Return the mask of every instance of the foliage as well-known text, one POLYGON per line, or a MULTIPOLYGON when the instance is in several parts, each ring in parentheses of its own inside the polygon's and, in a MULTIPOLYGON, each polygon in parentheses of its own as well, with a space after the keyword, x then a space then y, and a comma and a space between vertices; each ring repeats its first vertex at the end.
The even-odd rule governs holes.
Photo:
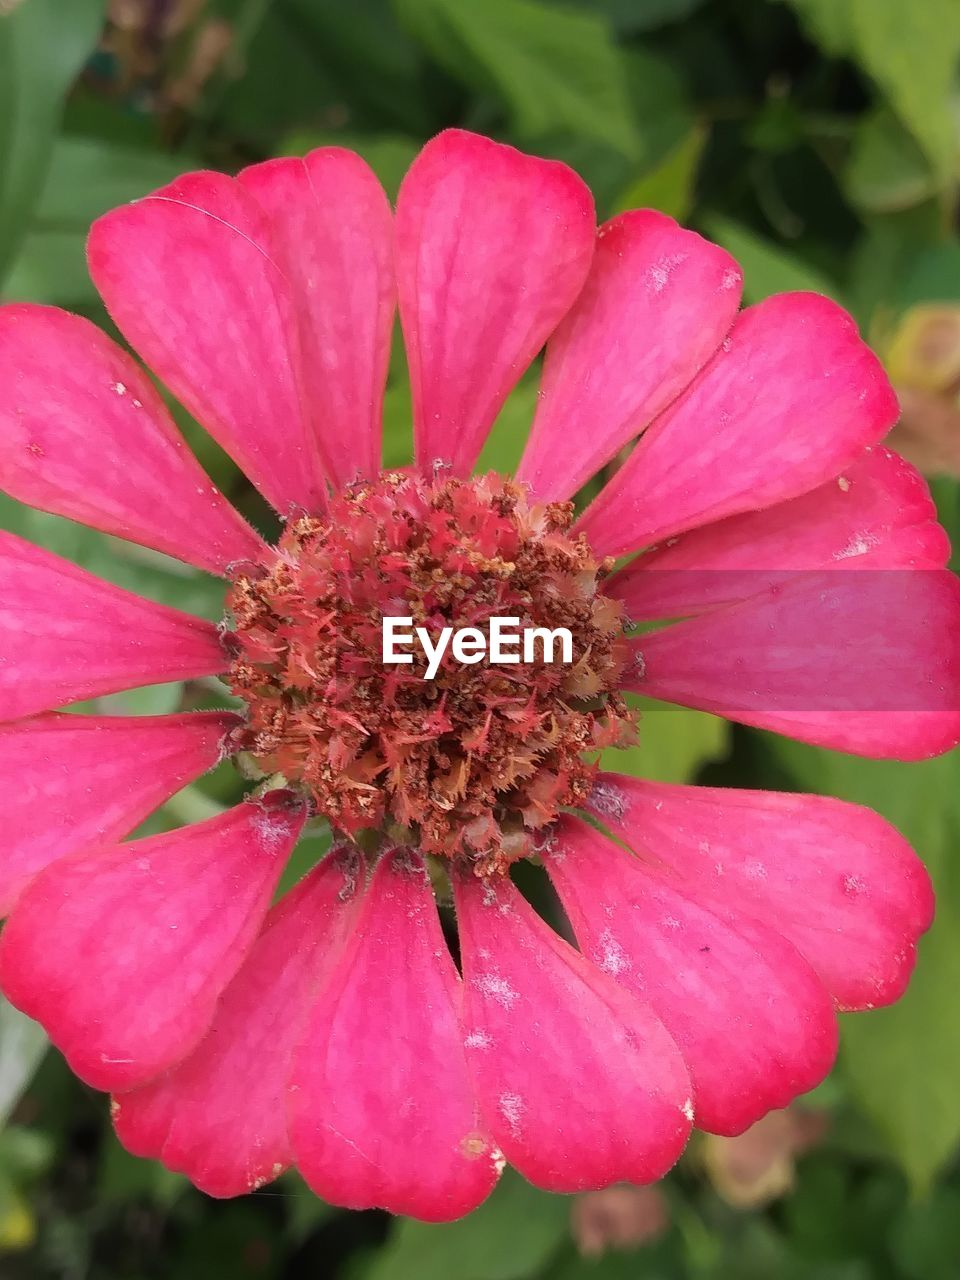
MULTIPOLYGON (((366 155, 392 194, 421 141, 451 123, 480 130, 576 165, 593 187, 602 215, 651 202, 721 242, 742 260, 751 301, 781 289, 816 288, 846 302, 884 355, 912 309, 932 301, 960 308, 957 184, 960 177, 960 9, 955 0, 569 0, 209 0, 205 3, 0 0, 0 296, 68 305, 106 323, 83 266, 84 235, 92 218, 198 164, 234 170, 251 161, 337 141, 366 155), (158 20, 138 33, 135 19, 153 10, 158 20)), ((837 1280, 954 1276, 959 1252, 960 981, 960 756, 920 765, 874 764, 785 744, 690 712, 645 708, 642 743, 615 766, 666 779, 822 790, 879 807, 918 845, 938 885, 940 909, 909 994, 897 1008, 846 1019, 840 1066, 809 1103, 830 1115, 825 1138, 800 1161, 793 1193, 771 1210, 734 1211, 712 1186, 696 1144, 666 1184, 672 1226, 659 1240, 594 1261, 580 1259, 571 1236, 569 1205, 508 1176, 488 1204, 464 1224, 434 1227, 335 1211, 315 1200, 292 1174, 245 1202, 213 1203, 164 1170, 125 1155, 111 1136, 104 1103, 77 1084, 33 1030, 0 1004, 0 1269, 13 1280, 339 1276, 359 1280, 420 1280, 458 1274, 465 1280, 703 1280, 777 1276, 837 1280)), ((0 522, 148 596, 216 617, 219 596, 206 580, 166 559, 0 501, 0 522)), ((517 458, 537 394, 528 377, 509 400, 484 455, 484 465, 508 468, 517 458)), ((151 829, 205 815, 237 797, 237 780, 223 768, 170 802, 151 829)), ((255 521, 267 519, 261 503, 215 446, 181 413, 179 418, 216 482, 255 521)), ((396 358, 387 397, 387 461, 402 464, 411 444, 405 371, 396 358)), ((146 690, 100 703, 146 712, 213 701, 215 692, 201 684, 146 690)), ((958 482, 943 477, 935 487, 945 518, 960 536, 958 482)))

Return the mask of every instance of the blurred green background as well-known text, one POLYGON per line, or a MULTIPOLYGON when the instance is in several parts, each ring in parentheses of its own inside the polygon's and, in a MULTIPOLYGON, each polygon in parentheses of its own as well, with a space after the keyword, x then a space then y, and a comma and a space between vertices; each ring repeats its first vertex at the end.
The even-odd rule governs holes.
MULTIPOLYGON (((571 162, 593 187, 601 213, 652 204, 720 241, 743 262, 748 300, 797 286, 828 292, 849 307, 887 363, 905 408, 894 443, 930 475, 944 520, 960 543, 960 250, 956 193, 960 170, 960 0, 109 0, 0 0, 0 297, 57 303, 106 321, 84 271, 84 235, 92 218, 196 165, 233 170, 254 160, 335 142, 360 150, 391 192, 424 139, 456 123, 571 162)), ((840 1064, 820 1090, 738 1140, 698 1139, 661 1188, 568 1199, 540 1194, 509 1174, 488 1204, 466 1222, 439 1228, 334 1210, 315 1200, 293 1174, 242 1202, 212 1202, 158 1166, 128 1158, 111 1136, 105 1099, 75 1082, 34 1026, 0 1004, 0 1274, 7 1280, 233 1280, 325 1276, 364 1280, 645 1280, 792 1280, 936 1280, 960 1276, 960 753, 922 765, 877 764, 794 746, 690 712, 650 708, 627 767, 665 779, 822 790, 876 806, 915 842, 939 886, 939 913, 908 996, 894 1009, 845 1018, 840 1064)), ((162 557, 0 500, 0 523, 146 595, 218 617, 220 588, 162 557)), ((203 817, 237 798, 240 782, 225 768, 172 800, 150 829, 203 817)), ((143 712, 211 704, 215 691, 202 683, 155 688, 100 701, 97 707, 143 712)), ((214 478, 255 521, 268 516, 228 462, 181 412, 180 420, 214 478)), ((510 399, 484 460, 508 468, 515 459, 515 423, 528 420, 536 388, 528 379, 510 399)), ((386 461, 400 464, 409 450, 407 385, 398 360, 387 396, 386 461)))

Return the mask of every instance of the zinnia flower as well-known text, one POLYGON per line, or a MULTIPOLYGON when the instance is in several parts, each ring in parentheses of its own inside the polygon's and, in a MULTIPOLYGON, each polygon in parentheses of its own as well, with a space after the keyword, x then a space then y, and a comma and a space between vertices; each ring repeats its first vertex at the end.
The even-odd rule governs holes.
POLYGON ((430 141, 405 177, 394 215, 367 165, 337 147, 255 165, 234 178, 201 171, 98 220, 89 239, 89 268, 116 326, 155 374, 246 473, 284 522, 271 547, 211 487, 144 371, 87 320, 54 309, 13 304, 0 311, 0 484, 17 499, 178 558, 228 580, 222 627, 143 600, 9 534, 0 538, 0 746, 7 779, 0 898, 11 913, 0 943, 3 990, 43 1025, 81 1079, 113 1094, 116 1131, 131 1152, 158 1158, 215 1196, 248 1192, 294 1164, 319 1195, 339 1204, 449 1220, 485 1198, 506 1159, 537 1186, 561 1192, 660 1178, 678 1158, 692 1126, 732 1135, 823 1079, 836 1053, 836 1012, 884 1005, 902 993, 933 904, 925 869, 897 832, 872 812, 827 798, 666 785, 596 771, 597 750, 634 742, 639 725, 623 691, 642 692, 835 749, 906 759, 943 752, 960 740, 960 597, 925 483, 879 443, 898 413, 884 372, 839 306, 811 293, 779 295, 739 313, 741 272, 725 252, 655 211, 626 212, 597 229, 589 190, 570 169, 457 130, 430 141), (408 615, 432 631, 504 618, 572 632, 574 663, 459 664, 447 656, 438 675, 381 661, 382 617, 408 615), (62 714, 54 708, 139 685, 220 675, 244 709, 130 719, 62 714), (229 753, 260 781, 235 809, 180 831, 119 843, 153 808, 229 753), (513 385, 546 346, 533 430, 515 480, 472 473, 486 435, 513 385), (380 474, 381 412, 396 294, 411 376, 416 465, 380 474), (290 893, 271 906, 281 871, 307 819, 330 822, 333 849, 290 893), (517 889, 509 870, 523 858, 545 864, 577 945, 556 933, 517 889), (638 436, 629 458, 576 521, 570 498, 638 436), (449 880, 456 904, 456 965, 433 897, 449 880), (648 549, 616 573, 612 557, 648 549))

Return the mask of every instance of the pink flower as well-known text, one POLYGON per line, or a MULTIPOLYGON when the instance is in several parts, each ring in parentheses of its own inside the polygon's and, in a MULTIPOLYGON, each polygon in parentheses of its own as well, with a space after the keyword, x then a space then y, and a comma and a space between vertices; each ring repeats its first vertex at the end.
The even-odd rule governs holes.
POLYGON ((10 1000, 42 1023, 82 1080, 113 1093, 116 1130, 131 1151, 160 1159, 215 1196, 247 1192, 295 1164, 318 1194, 340 1204, 448 1220, 478 1205, 507 1159, 538 1186, 564 1192, 660 1178, 679 1156, 692 1125, 732 1135, 823 1079, 836 1052, 836 1010, 871 1009, 901 995, 933 908, 929 879, 902 837, 873 812, 825 798, 664 785, 595 771, 596 748, 631 741, 637 727, 624 688, 707 710, 828 747, 908 760, 944 751, 960 740, 960 594, 926 487, 910 466, 878 445, 898 413, 887 379, 843 310, 819 295, 781 295, 739 313, 740 271, 725 252, 653 211, 626 212, 596 230, 590 193, 570 169, 455 130, 428 143, 404 181, 395 216, 365 163, 335 147, 254 166, 234 178, 198 172, 97 222, 88 245, 91 273, 120 332, 286 520, 277 547, 268 547, 208 482, 141 368, 85 319, 37 306, 0 311, 0 484, 17 499, 166 553, 229 580, 225 629, 140 599, 8 534, 0 536, 0 751, 6 779, 0 978, 10 1000), (431 629, 515 613, 530 625, 570 625, 575 664, 443 665, 436 681, 380 661, 380 619, 412 613, 431 629), (268 778, 246 804, 179 832, 117 843, 171 793, 239 750, 268 778), (150 682, 224 675, 247 710, 131 719, 57 714, 58 706, 150 682), (469 476, 504 398, 546 343, 540 402, 516 482, 469 476), (380 420, 396 292, 411 374, 417 469, 379 475, 380 420), (506 874, 514 860, 539 855, 570 920, 577 949, 546 925, 506 874), (308 815, 331 821, 334 851, 272 908, 278 877, 308 815), (634 451, 571 529, 570 497, 639 434, 634 451), (441 931, 432 878, 453 884, 462 978, 441 931), (658 545, 608 578, 613 555, 658 545), (624 621, 680 619, 627 635, 624 621))

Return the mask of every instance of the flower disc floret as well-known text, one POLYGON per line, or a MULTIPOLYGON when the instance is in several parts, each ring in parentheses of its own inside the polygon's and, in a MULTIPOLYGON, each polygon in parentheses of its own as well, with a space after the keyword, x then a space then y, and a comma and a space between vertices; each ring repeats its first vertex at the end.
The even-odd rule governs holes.
POLYGON ((634 741, 634 717, 616 689, 628 655, 621 604, 601 592, 612 562, 595 558, 585 538, 569 534, 574 512, 568 503, 529 504, 521 488, 495 475, 460 481, 440 470, 430 478, 395 471, 342 490, 323 517, 303 516, 288 523, 273 564, 242 569, 227 600, 233 621, 230 685, 250 710, 235 742, 265 775, 278 774, 308 795, 316 811, 350 835, 367 828, 402 828, 430 854, 473 854, 484 871, 533 851, 536 832, 555 819, 561 807, 582 803, 591 787, 597 750, 634 741), (492 617, 517 618, 520 628, 568 628, 573 640, 573 662, 547 661, 544 648, 531 660, 500 666, 486 658, 466 666, 447 653, 433 679, 426 679, 426 660, 420 651, 405 666, 383 662, 383 618, 407 616, 434 636, 445 627, 486 629, 492 617))

